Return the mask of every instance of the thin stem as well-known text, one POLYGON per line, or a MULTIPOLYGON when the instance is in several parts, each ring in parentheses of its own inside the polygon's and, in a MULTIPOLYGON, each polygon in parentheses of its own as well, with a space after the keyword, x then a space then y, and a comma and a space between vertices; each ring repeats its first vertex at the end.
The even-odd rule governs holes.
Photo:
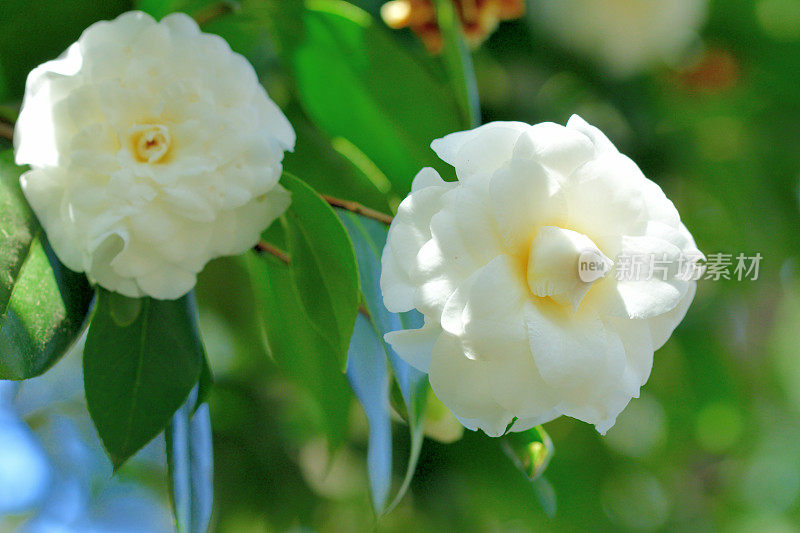
POLYGON ((1 121, 0 122, 0 137, 4 138, 10 141, 13 141, 14 125, 1 121))
POLYGON ((393 217, 381 212, 364 206, 354 201, 344 200, 326 195, 322 195, 323 199, 332 206, 344 209, 378 221, 388 225, 392 223, 393 217))
POLYGON ((257 251, 261 252, 265 252, 270 254, 276 257, 284 263, 289 264, 290 262, 290 256, 284 251, 278 248, 273 245, 262 240, 257 243, 255 247, 257 251))

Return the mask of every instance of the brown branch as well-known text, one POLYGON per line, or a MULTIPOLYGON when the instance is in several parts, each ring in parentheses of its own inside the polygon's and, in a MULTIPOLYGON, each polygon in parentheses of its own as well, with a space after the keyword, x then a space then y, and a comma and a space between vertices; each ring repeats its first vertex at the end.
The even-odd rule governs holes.
POLYGON ((332 206, 344 209, 378 221, 388 225, 392 223, 393 217, 381 212, 364 206, 354 201, 344 200, 326 195, 322 195, 323 199, 332 206))
POLYGON ((6 122, 0 120, 0 137, 1 137, 13 142, 14 126, 6 122))
POLYGON ((265 252, 270 254, 276 257, 284 263, 289 264, 290 262, 290 257, 287 253, 271 244, 266 242, 262 240, 256 244, 255 249, 260 252, 265 252))

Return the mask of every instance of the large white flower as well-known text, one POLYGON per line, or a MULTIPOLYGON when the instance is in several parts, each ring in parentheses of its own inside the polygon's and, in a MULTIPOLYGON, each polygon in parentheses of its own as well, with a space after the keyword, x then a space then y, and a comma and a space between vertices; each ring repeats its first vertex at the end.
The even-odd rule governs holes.
POLYGON ((696 291, 693 266, 702 256, 674 207, 656 184, 651 181, 597 129, 573 115, 566 127, 547 122, 533 126, 514 122, 496 122, 434 141, 431 148, 457 171, 458 182, 444 182, 434 169, 424 168, 414 180, 411 194, 401 203, 383 252, 381 285, 386 308, 397 313, 416 308, 426 316, 424 328, 387 333, 386 339, 408 363, 429 374, 434 393, 467 427, 500 436, 512 422, 511 431, 522 431, 563 414, 592 423, 603 434, 650 376, 654 351, 664 344, 683 317, 696 291), (610 262, 627 256, 640 272, 624 272, 620 261, 609 271, 610 262), (579 265, 596 264, 596 270, 579 272, 579 265))
POLYGON ((193 288, 198 271, 213 257, 241 253, 256 243, 261 232, 289 206, 289 193, 278 185, 284 151, 293 149, 296 137, 290 124, 259 83, 253 67, 218 36, 201 33, 195 21, 183 14, 171 14, 159 22, 141 12, 128 12, 112 21, 93 24, 60 58, 41 65, 30 73, 15 135, 16 162, 33 167, 21 177, 22 189, 42 224, 58 257, 71 269, 86 272, 89 279, 106 288, 132 297, 147 296, 174 300, 193 288))
POLYGON ((579 52, 596 58, 609 73, 622 77, 633 74, 656 63, 672 61, 692 43, 705 20, 708 8, 708 0, 534 0, 529 11, 532 21, 568 46, 579 52))

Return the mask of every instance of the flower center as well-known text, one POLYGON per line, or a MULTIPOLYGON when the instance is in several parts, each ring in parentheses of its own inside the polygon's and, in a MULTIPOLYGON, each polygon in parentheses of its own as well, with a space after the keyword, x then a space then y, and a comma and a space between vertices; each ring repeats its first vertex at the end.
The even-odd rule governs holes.
POLYGON ((132 153, 139 162, 152 164, 163 161, 168 154, 171 143, 171 137, 168 129, 165 125, 151 124, 141 124, 132 126, 128 131, 132 153))
POLYGON ((553 226, 542 226, 531 244, 527 272, 527 281, 530 289, 536 296, 549 298, 562 305, 570 305, 576 310, 594 282, 604 277, 611 269, 613 264, 586 235, 574 231, 553 226))

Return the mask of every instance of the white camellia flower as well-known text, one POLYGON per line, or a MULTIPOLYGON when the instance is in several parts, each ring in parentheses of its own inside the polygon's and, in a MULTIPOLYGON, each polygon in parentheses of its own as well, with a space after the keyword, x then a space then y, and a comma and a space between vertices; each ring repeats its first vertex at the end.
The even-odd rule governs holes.
POLYGON ((142 12, 129 12, 112 21, 93 24, 60 58, 36 67, 29 75, 21 112, 15 130, 16 163, 32 166, 21 178, 22 189, 42 224, 59 259, 74 271, 85 271, 90 280, 108 289, 133 297, 178 298, 193 288, 197 274, 211 258, 241 253, 253 246, 269 223, 284 212, 290 201, 289 193, 278 185, 284 151, 294 149, 295 135, 290 123, 262 88, 251 65, 219 36, 201 33, 195 21, 183 14, 171 14, 159 22, 142 12))
POLYGON ((425 167, 414 180, 411 194, 400 204, 383 251, 381 285, 385 304, 392 313, 418 309, 426 318, 422 329, 390 332, 385 338, 408 363, 427 373, 436 396, 470 429, 482 428, 489 436, 528 429, 563 414, 592 423, 603 434, 650 376, 654 351, 663 345, 686 312, 696 290, 692 268, 702 256, 674 207, 656 184, 651 181, 597 129, 574 115, 565 127, 548 122, 533 126, 515 122, 497 122, 435 140, 432 145, 439 157, 456 168, 458 182, 444 182, 435 170, 425 167), (637 259, 638 276, 625 275, 621 260, 611 268, 612 258, 637 259))
POLYGON ((569 47, 579 52, 596 58, 610 74, 622 77, 631 75, 658 62, 671 62, 696 39, 699 30, 705 21, 708 9, 708 0, 533 0, 529 12, 532 22, 541 27, 569 47))

